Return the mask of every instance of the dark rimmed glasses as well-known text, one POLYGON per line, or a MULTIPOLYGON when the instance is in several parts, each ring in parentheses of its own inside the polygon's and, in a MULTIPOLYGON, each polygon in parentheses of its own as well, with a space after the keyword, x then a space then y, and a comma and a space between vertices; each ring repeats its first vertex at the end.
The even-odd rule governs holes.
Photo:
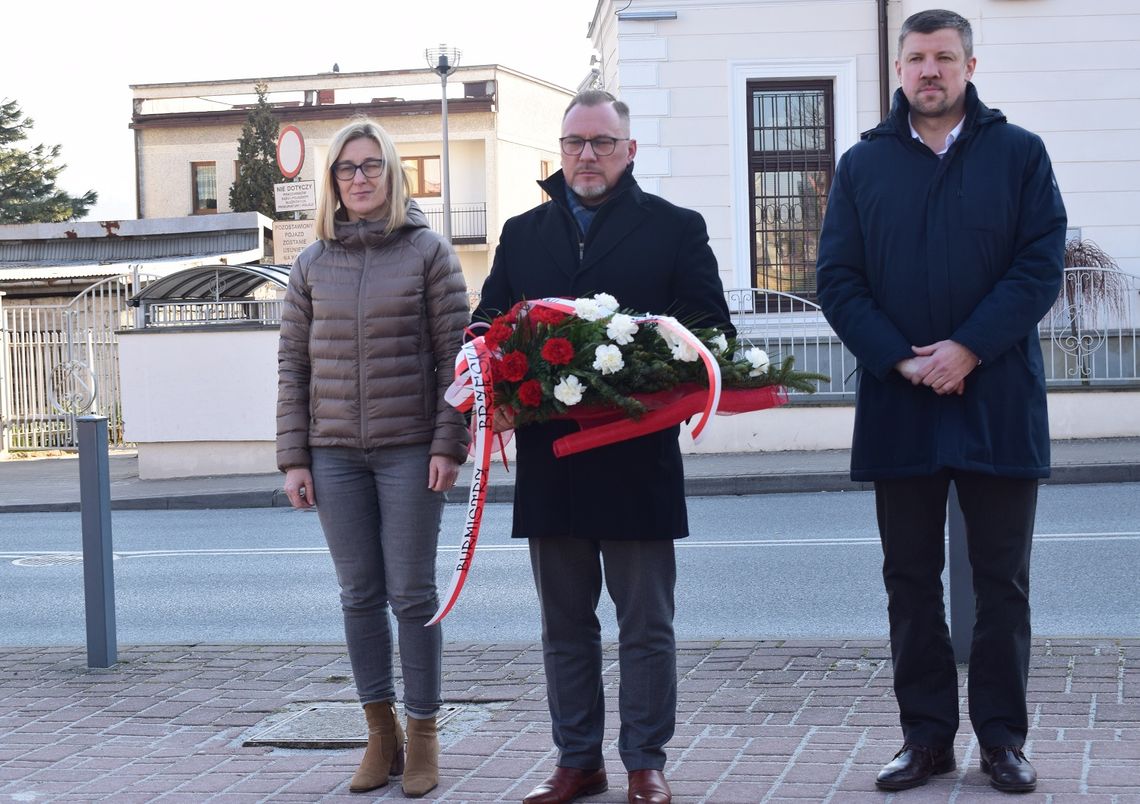
POLYGON ((336 179, 343 181, 350 181, 354 179, 357 171, 361 171, 366 178, 377 178, 382 175, 385 162, 381 159, 366 159, 360 164, 344 161, 333 163, 331 170, 336 179))
POLYGON ((562 154, 573 156, 581 155, 587 143, 589 144, 595 156, 602 157, 612 155, 615 151, 618 142, 629 141, 630 138, 616 138, 605 136, 590 138, 589 139, 575 136, 568 136, 559 138, 562 154))

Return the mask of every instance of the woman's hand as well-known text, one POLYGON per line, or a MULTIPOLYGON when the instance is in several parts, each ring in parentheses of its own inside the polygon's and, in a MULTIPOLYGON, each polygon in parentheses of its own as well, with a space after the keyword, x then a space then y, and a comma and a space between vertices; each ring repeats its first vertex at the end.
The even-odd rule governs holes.
POLYGON ((432 455, 430 459, 428 485, 429 489, 436 492, 443 492, 452 488, 456 482, 460 464, 452 457, 441 455, 432 455))
POLYGON ((298 509, 309 509, 316 505, 316 499, 311 472, 308 467, 294 467, 286 471, 284 487, 286 494, 292 506, 298 509))

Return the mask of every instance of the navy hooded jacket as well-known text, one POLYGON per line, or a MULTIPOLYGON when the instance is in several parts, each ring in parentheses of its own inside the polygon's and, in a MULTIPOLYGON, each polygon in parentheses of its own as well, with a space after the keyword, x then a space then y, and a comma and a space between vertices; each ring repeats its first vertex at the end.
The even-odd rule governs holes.
POLYGON ((817 266, 818 299, 830 325, 855 356, 859 365, 851 477, 858 481, 926 475, 945 467, 1012 477, 1048 477, 1050 463, 1044 370, 1036 326, 1056 299, 1062 280, 1066 214, 1044 145, 1038 136, 1007 122, 1003 114, 982 104, 972 83, 967 85, 965 122, 961 134, 942 158, 910 135, 908 101, 898 90, 889 117, 842 156, 837 168, 822 229, 817 266), (982 362, 965 379, 965 393, 940 396, 924 385, 914 386, 892 367, 914 354, 910 348, 949 339, 969 348, 982 362))

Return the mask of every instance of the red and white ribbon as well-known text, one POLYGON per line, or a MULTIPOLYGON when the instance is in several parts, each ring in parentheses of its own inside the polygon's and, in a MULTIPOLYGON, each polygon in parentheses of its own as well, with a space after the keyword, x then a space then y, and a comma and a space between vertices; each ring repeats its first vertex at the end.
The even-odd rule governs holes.
POLYGON ((480 336, 462 346, 456 363, 457 380, 447 392, 449 403, 453 394, 459 403, 451 402, 461 410, 471 410, 472 418, 474 462, 463 537, 448 588, 436 612, 426 625, 431 626, 441 621, 453 607, 466 581, 472 565, 483 513, 488 485, 489 469, 493 443, 491 432, 493 397, 490 367, 491 354, 480 336), (466 396, 455 390, 460 379, 462 373, 467 390, 466 396))

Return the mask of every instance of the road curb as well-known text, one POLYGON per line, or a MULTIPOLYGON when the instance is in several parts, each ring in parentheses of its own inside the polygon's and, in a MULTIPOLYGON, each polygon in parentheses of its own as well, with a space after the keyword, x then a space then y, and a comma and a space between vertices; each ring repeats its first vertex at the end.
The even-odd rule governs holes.
MULTIPOLYGON (((692 497, 741 496, 762 494, 855 491, 873 490, 873 483, 852 481, 846 471, 798 472, 744 475, 690 476, 685 481, 686 495, 692 497)), ((283 489, 255 490, 158 495, 112 499, 111 510, 191 510, 290 507, 283 489)), ((1059 485, 1140 482, 1140 463, 1114 463, 1055 466, 1050 478, 1041 481, 1046 485, 1059 485)), ((0 513, 65 513, 81 511, 79 501, 0 504, 0 513)), ((488 486, 486 499, 488 503, 512 502, 514 497, 514 483, 499 483, 488 486)), ((448 503, 466 503, 468 494, 465 486, 446 492, 445 498, 448 503)))

